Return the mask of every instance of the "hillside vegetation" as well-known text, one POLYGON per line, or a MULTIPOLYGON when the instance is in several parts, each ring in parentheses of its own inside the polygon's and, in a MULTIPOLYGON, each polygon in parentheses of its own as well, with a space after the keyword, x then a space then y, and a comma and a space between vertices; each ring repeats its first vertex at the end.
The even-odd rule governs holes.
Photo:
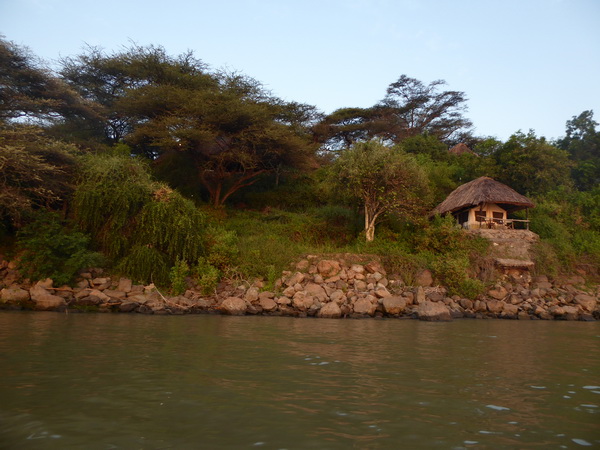
POLYGON ((530 211, 531 229, 542 237, 535 251, 541 267, 551 276, 577 271, 597 277, 600 264, 600 134, 591 109, 567 120, 564 137, 552 142, 532 131, 516 131, 505 143, 492 137, 472 135, 465 93, 447 90, 442 80, 427 84, 404 75, 390 84, 381 101, 369 108, 342 108, 326 116, 314 106, 285 101, 270 94, 259 82, 242 74, 213 71, 191 53, 171 57, 160 47, 132 47, 110 55, 92 47, 80 55, 64 58, 56 73, 48 69, 25 49, 2 39, 0 53, 0 253, 20 258, 22 274, 36 278, 50 277, 64 283, 72 281, 79 270, 96 264, 144 283, 153 282, 179 293, 190 276, 210 292, 222 279, 243 280, 262 278, 269 287, 300 255, 326 253, 366 253, 380 255, 389 270, 408 283, 425 267, 452 292, 474 297, 492 277, 486 258, 486 242, 463 233, 450 218, 426 219, 428 212, 455 188, 480 176, 489 176, 530 197, 537 206, 530 211), (456 154, 448 150, 461 142, 473 151, 456 154))

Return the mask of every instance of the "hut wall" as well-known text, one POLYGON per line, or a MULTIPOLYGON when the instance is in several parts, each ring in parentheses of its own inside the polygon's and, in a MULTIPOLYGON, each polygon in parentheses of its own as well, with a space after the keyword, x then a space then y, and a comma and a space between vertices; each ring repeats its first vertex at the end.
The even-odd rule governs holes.
POLYGON ((477 228, 483 227, 481 222, 477 221, 476 212, 481 211, 486 211, 486 218, 489 219, 495 218, 493 216, 493 212, 502 213, 502 219, 507 219, 507 212, 501 207, 494 203, 486 203, 482 206, 472 207, 469 212, 469 217, 466 228, 472 229, 477 228))

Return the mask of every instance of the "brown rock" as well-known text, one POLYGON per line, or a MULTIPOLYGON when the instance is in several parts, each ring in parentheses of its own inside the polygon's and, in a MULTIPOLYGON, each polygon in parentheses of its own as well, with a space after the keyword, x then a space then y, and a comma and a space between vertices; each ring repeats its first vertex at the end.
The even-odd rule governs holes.
POLYGON ((433 280, 432 273, 427 269, 425 269, 418 273, 415 278, 415 285, 418 286, 427 287, 432 285, 433 284, 433 280))
POLYGON ((60 310, 66 308, 66 303, 64 299, 58 296, 53 295, 49 294, 43 295, 36 295, 35 304, 35 309, 44 311, 47 310, 60 310))
POLYGON ((285 296, 280 296, 276 301, 277 304, 282 305, 289 305, 293 302, 292 301, 289 297, 285 296))
POLYGON ((105 289, 102 293, 113 299, 117 299, 122 300, 126 298, 126 293, 122 291, 120 291, 109 289, 105 289))
POLYGON ((132 280, 127 278, 120 278, 117 288, 117 291, 121 291, 126 293, 131 292, 132 288, 132 280))
POLYGON ((501 286, 498 286, 494 288, 489 290, 488 293, 489 296, 497 300, 501 300, 505 298, 508 294, 508 292, 505 288, 501 286))
POLYGON ((258 288, 254 287, 250 287, 246 292, 244 298, 246 301, 251 302, 258 300, 259 296, 259 292, 258 288))
POLYGON ((139 305, 135 302, 129 301, 125 301, 119 305, 119 311, 124 312, 130 312, 136 309, 139 305))
POLYGON ((460 298, 459 303, 463 309, 469 310, 473 308, 473 303, 471 300, 467 299, 461 299, 460 298))
POLYGON ((589 295, 583 294, 578 294, 577 296, 576 294, 574 301, 578 304, 582 306, 582 308, 589 312, 593 312, 596 308, 597 306, 597 302, 596 298, 589 295))
POLYGON ((508 303, 504 303, 503 305, 502 312, 507 315, 511 316, 515 316, 517 315, 519 311, 519 307, 516 305, 508 303))
POLYGON ((293 286, 298 283, 302 283, 305 279, 305 275, 301 272, 297 272, 288 279, 283 283, 287 286, 293 286))
POLYGON ((0 292, 0 298, 2 302, 7 303, 13 304, 17 304, 28 301, 30 299, 30 295, 28 291, 15 286, 15 287, 4 288, 0 292))
POLYGON ((396 296, 389 296, 384 298, 383 299, 383 305, 384 311, 388 314, 393 315, 397 315, 401 314, 404 310, 406 306, 406 302, 404 297, 396 296))
POLYGON ((308 283, 304 288, 304 292, 305 292, 307 296, 312 296, 317 298, 320 300, 325 300, 327 299, 327 295, 325 289, 320 285, 316 283, 308 283))
POLYGON ((335 290, 335 291, 331 293, 329 297, 331 301, 336 303, 339 305, 343 304, 346 300, 346 296, 342 290, 335 290))
POLYGON ((426 301, 426 298, 425 293, 422 287, 420 286, 419 286, 416 291, 416 294, 413 300, 413 303, 417 305, 418 305, 426 301))
POLYGON ((373 274, 378 273, 383 276, 384 275, 386 275, 386 272, 381 263, 375 261, 371 261, 363 267, 367 270, 366 271, 373 274))
POLYGON ((334 260, 321 260, 317 265, 317 269, 319 274, 320 274, 324 277, 331 277, 338 274, 341 269, 339 262, 334 260))
POLYGON ((357 264, 353 264, 350 269, 353 273, 355 277, 358 274, 363 274, 365 270, 364 267, 364 266, 357 264))
POLYGON ((353 306, 354 308, 354 312, 358 314, 364 314, 372 316, 376 309, 376 305, 369 300, 364 298, 356 301, 353 306))
POLYGON ((306 271, 310 267, 310 263, 308 260, 304 259, 303 259, 296 264, 296 269, 299 271, 306 271))
POLYGON ((292 302, 293 306, 300 311, 304 311, 310 308, 314 303, 314 297, 310 296, 303 292, 299 292, 294 295, 292 302))
POLYGON ((264 298, 260 300, 260 304, 261 308, 265 311, 272 311, 276 309, 277 308, 277 304, 273 299, 269 298, 264 298))
POLYGON ((232 315, 244 315, 247 309, 247 305, 245 301, 238 297, 229 297, 225 299, 221 305, 221 310, 227 314, 232 315))
POLYGON ((333 302, 329 302, 320 309, 318 313, 318 317, 325 318, 338 318, 342 316, 342 311, 337 303, 333 302))
POLYGON ((391 293, 384 287, 378 287, 375 291, 375 296, 379 298, 383 298, 391 296, 391 293))
POLYGON ((504 304, 505 303, 498 300, 488 300, 486 303, 488 311, 492 313, 499 313, 503 311, 504 304))
POLYGON ((102 301, 101 299, 97 297, 92 295, 90 295, 83 297, 79 298, 76 300, 76 304, 82 306, 92 306, 99 305, 102 301))
POLYGON ((449 308, 445 304, 438 302, 434 302, 426 301, 418 305, 417 311, 418 319, 426 321, 451 321, 452 319, 449 308))

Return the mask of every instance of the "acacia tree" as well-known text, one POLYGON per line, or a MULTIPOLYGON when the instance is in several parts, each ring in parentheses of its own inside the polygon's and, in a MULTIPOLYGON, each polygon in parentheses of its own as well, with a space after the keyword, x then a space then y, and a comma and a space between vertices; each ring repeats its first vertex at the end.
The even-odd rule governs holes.
POLYGON ((366 241, 374 241, 375 226, 381 221, 385 214, 396 214, 406 217, 410 217, 423 210, 429 196, 429 188, 426 176, 413 157, 405 153, 398 147, 387 147, 379 141, 373 140, 367 142, 357 143, 347 150, 341 153, 334 166, 334 181, 342 191, 361 202, 364 209, 366 241))

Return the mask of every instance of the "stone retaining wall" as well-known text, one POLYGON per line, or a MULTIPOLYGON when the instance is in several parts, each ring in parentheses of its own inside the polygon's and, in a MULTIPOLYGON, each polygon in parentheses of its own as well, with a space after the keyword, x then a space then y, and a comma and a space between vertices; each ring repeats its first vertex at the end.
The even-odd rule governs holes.
POLYGON ((390 317, 399 318, 417 318, 423 320, 451 320, 457 318, 478 318, 595 320, 600 319, 600 286, 586 287, 581 276, 558 282, 552 282, 543 276, 532 280, 528 277, 498 283, 476 299, 469 299, 448 295, 445 288, 433 286, 431 274, 426 270, 416 278, 420 286, 407 286, 397 277, 389 275, 376 257, 353 255, 309 256, 297 263, 293 271, 284 272, 272 292, 263 290, 261 282, 250 285, 223 284, 214 296, 204 296, 192 287, 182 296, 166 296, 153 286, 134 285, 131 280, 124 278, 114 279, 104 275, 100 268, 83 274, 75 287, 55 287, 51 279, 30 283, 26 280, 20 280, 15 263, 4 261, 0 264, 0 307, 6 309, 24 309, 62 311, 132 312, 150 314, 220 313, 234 315, 259 315, 336 318, 390 317))

